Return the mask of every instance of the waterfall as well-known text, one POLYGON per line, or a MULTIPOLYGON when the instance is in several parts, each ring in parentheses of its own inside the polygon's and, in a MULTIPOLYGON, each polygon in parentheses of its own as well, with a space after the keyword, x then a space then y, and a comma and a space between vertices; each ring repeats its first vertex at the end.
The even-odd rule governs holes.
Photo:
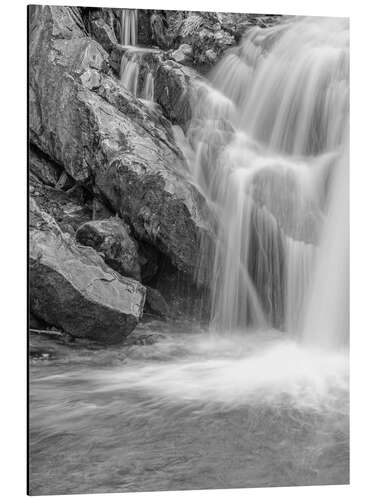
POLYGON ((324 227, 322 237, 317 256, 317 262, 303 326, 303 338, 305 342, 322 346, 331 347, 346 345, 349 340, 349 186, 348 157, 346 153, 337 167, 332 183, 326 223, 324 227))
MULTIPOLYGON (((143 74, 142 58, 147 49, 143 50, 137 47, 133 49, 131 47, 122 57, 120 71, 120 78, 122 85, 135 96, 151 102, 154 100, 154 79, 150 68, 146 69, 145 77, 143 74), (143 82, 143 90, 138 89, 143 82), (141 75, 145 81, 140 78, 141 75)), ((127 46, 136 47, 137 43, 138 23, 138 13, 136 9, 125 9, 122 11, 121 24, 121 44, 127 46)))
POLYGON ((138 14, 136 9, 123 9, 121 19, 121 41, 120 39, 122 45, 130 45, 134 46, 137 44, 138 22, 138 14))
POLYGON ((152 74, 152 72, 148 72, 146 77, 146 81, 144 90, 144 94, 143 98, 147 101, 154 101, 154 78, 152 74))
POLYGON ((330 315, 341 317, 340 330, 345 331, 347 303, 340 297, 346 293, 347 285, 336 273, 346 274, 334 263, 337 258, 344 262, 348 221, 344 205, 348 200, 337 192, 347 187, 345 176, 346 150, 349 109, 349 28, 347 19, 294 17, 268 28, 253 27, 245 34, 239 46, 231 50, 211 73, 210 84, 201 83, 196 92, 191 123, 187 136, 195 155, 190 164, 191 174, 197 185, 216 209, 219 226, 215 255, 212 260, 212 325, 216 330, 229 331, 257 328, 276 328, 304 338, 316 336, 326 322, 325 335, 338 335, 330 315), (324 305, 327 314, 322 314, 324 305))

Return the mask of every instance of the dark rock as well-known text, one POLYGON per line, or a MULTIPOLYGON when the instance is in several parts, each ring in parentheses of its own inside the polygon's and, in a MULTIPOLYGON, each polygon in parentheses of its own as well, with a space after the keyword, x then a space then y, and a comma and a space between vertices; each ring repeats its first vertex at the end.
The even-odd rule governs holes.
POLYGON ((152 10, 142 9, 138 9, 138 35, 137 39, 139 44, 145 46, 149 46, 153 43, 152 36, 152 32, 150 20, 152 14, 152 10))
POLYGON ((158 270, 159 266, 159 262, 162 254, 154 247, 144 242, 139 242, 139 251, 141 270, 141 279, 142 283, 148 283, 156 274, 158 270))
POLYGON ((30 206, 32 217, 30 217, 30 253, 29 257, 30 287, 30 306, 31 312, 49 324, 54 325, 75 337, 83 337, 107 343, 113 343, 121 341, 133 330, 142 315, 146 289, 138 282, 121 276, 109 268, 95 251, 88 247, 78 247, 70 236, 61 232, 53 218, 41 211, 32 199, 30 206))
POLYGON ((46 327, 46 323, 41 320, 31 313, 29 317, 29 327, 33 329, 43 329, 46 327))
POLYGON ((91 221, 85 223, 79 227, 76 234, 76 238, 79 243, 93 248, 103 255, 105 262, 111 267, 124 276, 128 276, 140 281, 141 274, 137 244, 130 235, 130 229, 120 218, 111 218, 111 219, 91 221))
POLYGON ((168 317, 170 314, 170 310, 168 305, 161 293, 157 290, 147 286, 146 291, 145 312, 156 315, 162 317, 168 317))
POLYGON ((52 187, 42 184, 39 179, 30 173, 29 183, 30 181, 30 194, 32 199, 36 199, 40 208, 45 212, 53 217, 63 232, 66 232, 74 236, 78 227, 85 222, 91 220, 92 214, 91 202, 87 200, 87 194, 83 190, 77 189, 70 193, 58 190, 52 187))
POLYGON ((166 29, 167 25, 166 22, 165 17, 157 13, 153 13, 150 19, 150 23, 152 35, 152 38, 156 44, 161 48, 165 50, 170 48, 172 41, 170 35, 166 33, 166 29))
MULTIPOLYGON (((200 263, 199 253, 202 240, 211 239, 213 232, 210 213, 204 198, 192 184, 186 163, 174 140, 169 122, 133 97, 112 76, 109 68, 108 55, 97 42, 87 37, 76 18, 76 12, 69 7, 31 7, 30 14, 30 109, 29 118, 31 139, 35 145, 66 170, 78 182, 94 185, 109 207, 131 225, 137 237, 154 246, 169 257, 174 265, 194 276, 200 263)), ((163 84, 157 91, 164 106, 177 119, 183 111, 177 91, 168 94, 163 84)), ((161 70, 161 82, 168 80, 169 71, 161 70)))
POLYGON ((110 51, 117 43, 117 39, 112 27, 105 22, 103 18, 98 18, 91 21, 91 33, 94 38, 103 46, 106 51, 110 51))
POLYGON ((209 297, 209 288, 204 286, 197 286, 194 280, 189 275, 178 270, 172 265, 168 258, 164 257, 159 264, 158 274, 148 283, 148 286, 158 291, 166 302, 170 311, 170 315, 175 318, 183 318, 193 320, 199 323, 207 323, 210 317, 210 313, 209 306, 210 302, 209 297))
POLYGON ((29 153, 29 168, 31 173, 32 173, 45 184, 50 186, 55 187, 59 180, 63 171, 63 168, 52 161, 46 158, 39 153, 38 155, 33 148, 30 148, 29 153))
POLYGON ((155 83, 154 96, 155 100, 161 107, 165 115, 174 123, 181 126, 185 132, 188 124, 192 116, 191 102, 192 94, 195 90, 194 83, 198 76, 194 71, 189 68, 183 66, 172 60, 167 60, 158 66, 155 77, 155 83))

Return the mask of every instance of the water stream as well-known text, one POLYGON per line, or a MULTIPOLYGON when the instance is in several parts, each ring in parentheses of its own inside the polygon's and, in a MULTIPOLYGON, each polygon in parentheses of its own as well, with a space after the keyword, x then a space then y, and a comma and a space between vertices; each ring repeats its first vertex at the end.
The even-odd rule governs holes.
MULTIPOLYGON (((185 138, 179 129, 179 141, 185 143, 192 179, 217 210, 220 231, 212 261, 211 323, 209 331, 201 331, 197 325, 153 322, 139 325, 134 335, 162 335, 153 345, 128 345, 112 348, 66 345, 52 348, 49 359, 36 359, 31 365, 30 406, 30 437, 31 489, 33 493, 64 493, 329 484, 340 484, 349 482, 348 253, 348 112, 349 73, 348 20, 319 18, 289 18, 273 28, 251 28, 238 47, 230 51, 195 92, 194 115, 185 138)), ((123 44, 135 44, 137 39, 126 30, 132 30, 137 16, 128 14, 123 44)), ((136 96, 136 83, 131 83, 130 58, 121 78, 136 96)), ((146 95, 152 96, 150 79, 146 95)))
POLYGON ((154 100, 154 77, 151 68, 148 69, 144 80, 143 88, 139 89, 141 81, 139 81, 141 60, 144 54, 151 50, 146 48, 134 48, 137 44, 138 22, 138 15, 136 9, 124 9, 122 13, 121 32, 121 44, 130 48, 122 57, 120 71, 120 79, 125 88, 131 92, 136 97, 142 98, 147 103, 152 103, 154 100))

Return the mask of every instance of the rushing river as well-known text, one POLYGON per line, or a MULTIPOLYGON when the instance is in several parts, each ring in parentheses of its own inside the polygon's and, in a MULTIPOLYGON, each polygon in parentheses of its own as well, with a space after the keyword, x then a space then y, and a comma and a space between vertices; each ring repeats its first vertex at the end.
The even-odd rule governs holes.
POLYGON ((38 350, 50 354, 48 358, 33 359, 30 368, 30 488, 32 494, 50 494, 181 489, 249 487, 348 483, 349 477, 348 361, 346 352, 322 352, 306 349, 275 331, 225 339, 206 332, 183 333, 187 325, 164 326, 156 322, 137 327, 142 339, 161 330, 164 336, 152 345, 127 345, 120 348, 105 348, 69 344, 58 346, 48 340, 38 340, 38 350))

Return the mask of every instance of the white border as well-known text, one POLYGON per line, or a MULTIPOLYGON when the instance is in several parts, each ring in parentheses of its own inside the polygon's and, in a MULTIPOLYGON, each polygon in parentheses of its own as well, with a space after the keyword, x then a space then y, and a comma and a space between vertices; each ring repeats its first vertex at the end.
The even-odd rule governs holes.
MULTIPOLYGON (((243 498, 289 500, 297 499, 374 498, 375 484, 374 460, 375 444, 374 389, 375 337, 373 312, 375 308, 373 285, 375 250, 374 242, 375 222, 374 202, 375 198, 374 154, 375 138, 374 116, 375 14, 372 1, 316 0, 309 2, 286 0, 252 0, 248 2, 215 0, 180 0, 177 8, 188 10, 211 10, 312 15, 350 16, 351 22, 351 290, 351 377, 352 381, 351 400, 351 486, 283 488, 144 493, 82 495, 82 498, 110 499, 122 496, 126 499, 206 499, 243 498)), ((0 61, 1 71, 1 173, 0 209, 2 238, 0 246, 2 325, 1 334, 0 379, 2 384, 0 421, 1 475, 0 491, 3 499, 25 498, 26 436, 26 403, 25 392, 26 366, 25 323, 26 281, 25 277, 26 203, 26 0, 3 2, 0 29, 2 57, 0 61)), ((69 0, 70 5, 172 9, 177 7, 177 2, 163 0, 123 2, 119 0, 81 1, 69 0)), ((66 500, 77 497, 69 495, 53 498, 66 500)), ((49 4, 63 4, 51 0, 49 4)))

